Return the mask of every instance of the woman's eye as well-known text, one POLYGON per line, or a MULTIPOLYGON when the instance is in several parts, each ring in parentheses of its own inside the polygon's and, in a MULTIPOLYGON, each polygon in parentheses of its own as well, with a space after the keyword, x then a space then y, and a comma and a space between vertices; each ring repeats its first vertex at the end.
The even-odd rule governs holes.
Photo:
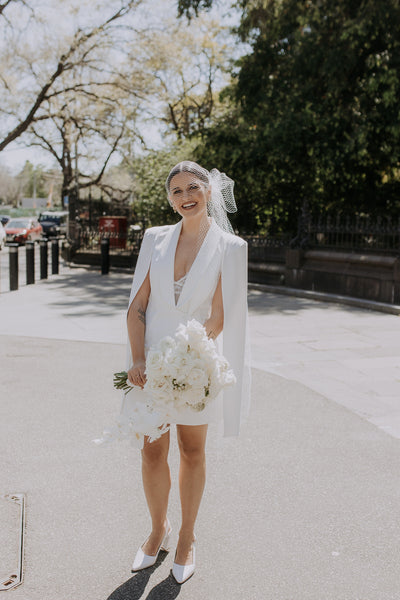
POLYGON ((181 194, 182 193, 181 190, 174 190, 173 193, 175 195, 181 194))
POLYGON ((199 189, 199 186, 198 186, 194 184, 190 186, 189 189, 191 190, 195 190, 199 189))

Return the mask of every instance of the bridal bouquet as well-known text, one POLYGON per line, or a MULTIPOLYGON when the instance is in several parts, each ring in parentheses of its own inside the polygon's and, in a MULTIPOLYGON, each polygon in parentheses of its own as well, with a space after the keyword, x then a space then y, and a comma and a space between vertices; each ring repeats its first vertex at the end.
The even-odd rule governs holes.
POLYGON ((168 336, 162 339, 156 347, 149 350, 146 361, 146 375, 147 379, 144 389, 153 396, 155 408, 160 409, 169 408, 178 413, 183 409, 189 408, 195 411, 202 411, 219 393, 223 388, 234 384, 236 380, 227 360, 222 356, 218 354, 214 341, 208 338, 204 327, 195 320, 191 320, 185 325, 179 325, 174 338, 168 336))
MULTIPOLYGON (((146 383, 144 387, 146 402, 138 403, 134 414, 128 419, 122 416, 118 426, 118 435, 112 434, 112 438, 135 437, 140 444, 144 435, 148 435, 152 441, 160 437, 167 429, 168 419, 188 409, 199 412, 205 409, 216 397, 223 388, 233 385, 237 380, 226 359, 218 353, 214 341, 208 338, 204 327, 194 319, 185 324, 179 325, 174 337, 167 336, 148 352, 146 360, 146 383)), ((124 390, 126 395, 133 388, 128 381, 126 372, 114 373, 114 387, 124 390)))

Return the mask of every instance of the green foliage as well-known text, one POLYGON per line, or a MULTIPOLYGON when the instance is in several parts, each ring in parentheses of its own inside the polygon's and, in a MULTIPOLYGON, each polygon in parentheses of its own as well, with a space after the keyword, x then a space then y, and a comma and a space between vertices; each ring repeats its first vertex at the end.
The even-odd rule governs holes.
POLYGON ((164 149, 149 152, 132 160, 126 165, 134 181, 134 200, 132 204, 132 209, 137 221, 144 229, 153 226, 171 224, 178 220, 168 201, 165 186, 165 182, 172 167, 182 160, 195 160, 194 149, 196 141, 182 140, 164 149))
POLYGON ((30 161, 26 161, 22 169, 17 176, 17 178, 20 182, 21 185, 22 195, 26 197, 36 197, 44 198, 48 196, 45 186, 45 180, 46 176, 44 167, 40 165, 34 166, 30 161))
POLYGON ((203 9, 207 10, 210 9, 213 3, 213 0, 178 0, 178 16, 180 17, 184 15, 189 19, 193 18, 193 17, 198 15, 199 11, 203 9))
POLYGON ((237 196, 242 212, 237 223, 247 230, 263 229, 274 233, 284 230, 295 231, 299 208, 304 200, 308 200, 313 211, 332 210, 346 214, 363 213, 374 215, 398 214, 400 207, 400 116, 398 100, 400 96, 400 7, 397 0, 388 0, 384 3, 362 0, 332 2, 324 0, 318 2, 293 0, 242 0, 243 16, 239 31, 242 39, 251 43, 253 51, 239 61, 236 83, 225 92, 233 104, 230 112, 211 128, 198 155, 229 174, 237 183, 237 196))

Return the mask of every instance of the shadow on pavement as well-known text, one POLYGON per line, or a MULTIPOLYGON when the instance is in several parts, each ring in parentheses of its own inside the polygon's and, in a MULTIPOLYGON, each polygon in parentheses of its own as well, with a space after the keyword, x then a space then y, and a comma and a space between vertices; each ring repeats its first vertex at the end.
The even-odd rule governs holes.
MULTIPOLYGON (((135 574, 128 580, 111 593, 107 600, 138 600, 142 598, 151 576, 160 565, 168 554, 162 551, 156 563, 153 567, 140 571, 135 574)), ((156 585, 145 598, 148 600, 174 600, 179 595, 181 587, 170 574, 167 578, 156 585)))
POLYGON ((109 315, 126 308, 129 297, 132 278, 132 274, 122 274, 114 273, 108 276, 103 276, 99 273, 95 272, 88 272, 86 273, 76 273, 66 274, 59 278, 47 282, 47 285, 56 291, 60 292, 59 297, 56 301, 51 302, 51 305, 67 309, 76 309, 83 308, 82 313, 74 312, 75 316, 84 315, 88 314, 86 308, 88 304, 95 306, 97 314, 109 315))
MULTIPOLYGON (((298 313, 305 310, 318 308, 333 311, 346 311, 352 313, 363 313, 367 315, 372 313, 369 309, 351 306, 345 304, 335 303, 327 301, 325 302, 311 299, 268 292, 249 290, 248 295, 248 300, 249 310, 254 314, 267 314, 276 313, 289 315, 298 313)), ((386 314, 373 311, 373 314, 378 318, 386 314)))
POLYGON ((171 573, 167 578, 155 586, 150 592, 146 598, 146 600, 174 600, 179 594, 181 589, 181 585, 176 582, 171 573))

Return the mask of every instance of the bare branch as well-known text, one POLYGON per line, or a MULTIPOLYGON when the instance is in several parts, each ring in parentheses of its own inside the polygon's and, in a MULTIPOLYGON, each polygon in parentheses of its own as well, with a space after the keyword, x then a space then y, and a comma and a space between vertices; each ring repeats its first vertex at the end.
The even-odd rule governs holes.
MULTIPOLYGON (((16 1, 14 0, 7 0, 2 4, 0 4, 0 14, 1 16, 3 12, 11 2, 16 1)), ((25 4, 24 1, 23 3, 25 4)))
POLYGON ((62 160, 58 155, 56 151, 48 140, 40 134, 32 127, 31 129, 33 134, 40 140, 41 140, 41 143, 37 142, 32 142, 32 145, 37 145, 43 148, 48 151, 54 156, 58 163, 62 166, 62 160))
POLYGON ((83 188, 88 187, 91 185, 97 185, 102 178, 109 161, 112 155, 116 150, 121 139, 124 133, 125 127, 124 125, 121 129, 119 134, 115 140, 113 145, 106 159, 100 172, 96 178, 88 182, 80 185, 83 188))
MULTIPOLYGON (((47 93, 54 83, 64 72, 73 68, 76 64, 71 60, 75 54, 78 48, 82 47, 84 43, 105 31, 109 25, 129 12, 134 5, 137 4, 137 0, 131 0, 125 4, 121 8, 102 24, 93 28, 86 33, 80 29, 76 31, 72 42, 67 52, 60 57, 57 67, 48 80, 42 87, 38 93, 35 101, 27 114, 13 130, 9 132, 6 136, 0 143, 0 152, 9 144, 17 138, 28 129, 40 107, 47 98, 47 93)), ((5 4, 1 5, 4 9, 11 0, 7 0, 5 4)))

